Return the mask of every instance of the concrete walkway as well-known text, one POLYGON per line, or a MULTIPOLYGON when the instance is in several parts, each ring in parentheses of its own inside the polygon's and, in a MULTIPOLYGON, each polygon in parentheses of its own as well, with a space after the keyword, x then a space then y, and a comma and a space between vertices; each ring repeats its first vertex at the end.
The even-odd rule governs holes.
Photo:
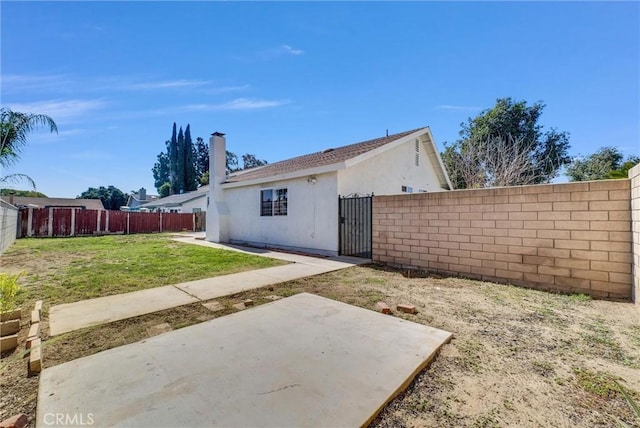
POLYGON ((238 273, 154 288, 139 291, 53 306, 49 310, 49 327, 51 336, 57 335, 79 329, 138 316, 187 304, 199 302, 279 283, 342 269, 369 262, 365 259, 338 257, 320 258, 231 245, 218 244, 198 239, 199 235, 185 235, 174 238, 176 241, 227 250, 237 251, 292 262, 286 265, 238 273))

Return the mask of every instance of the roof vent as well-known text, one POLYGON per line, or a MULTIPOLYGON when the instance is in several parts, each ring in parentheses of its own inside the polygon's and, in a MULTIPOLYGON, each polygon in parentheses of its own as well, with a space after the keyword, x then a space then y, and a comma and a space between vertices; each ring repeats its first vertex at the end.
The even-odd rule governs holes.
POLYGON ((322 153, 327 153, 331 152, 335 150, 334 148, 329 148, 322 150, 321 154, 322 153))

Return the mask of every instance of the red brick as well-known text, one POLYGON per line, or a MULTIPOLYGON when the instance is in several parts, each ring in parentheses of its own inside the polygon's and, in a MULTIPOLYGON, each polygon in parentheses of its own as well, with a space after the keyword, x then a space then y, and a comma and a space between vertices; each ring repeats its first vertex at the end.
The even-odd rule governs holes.
POLYGON ((537 235, 537 231, 534 229, 510 229, 508 232, 508 236, 513 237, 528 237, 535 238, 537 235))
POLYGON ((631 231, 631 223, 628 221, 614 221, 608 220, 610 221, 591 221, 591 230, 616 231, 631 231))
POLYGON ((391 313, 391 309, 390 308, 386 303, 381 301, 382 302, 377 302, 375 306, 376 307, 376 311, 382 312, 384 314, 389 314, 391 313))
POLYGON ((592 191, 580 192, 575 192, 571 193, 571 201, 605 201, 609 200, 609 192, 605 190, 600 190, 596 191, 590 190, 592 191))
POLYGON ((555 239, 554 244, 555 248, 572 249, 586 250, 590 248, 590 242, 582 240, 569 240, 555 239))
POLYGON ((591 261, 591 269, 598 271, 603 271, 630 274, 632 269, 631 268, 631 264, 627 263, 599 261, 591 261))
POLYGON ((538 220, 572 220, 571 217, 572 211, 544 211, 538 213, 538 220))
POLYGON ((477 274, 482 276, 485 277, 495 277, 495 270, 494 268, 490 268, 476 267, 475 266, 471 268, 471 273, 477 274))
POLYGON ((555 265, 559 267, 569 268, 582 269, 590 269, 590 264, 589 260, 566 259, 562 258, 556 258, 555 261, 555 265))
POLYGON ((0 428, 23 428, 27 426, 29 422, 28 418, 25 414, 21 413, 11 417, 0 422, 0 428))
MULTIPOLYGON (((598 211, 602 210, 611 211, 626 211, 630 210, 630 200, 623 200, 621 201, 592 201, 588 203, 590 211, 598 211)), ((584 209, 585 212, 588 209, 584 209)))
POLYGON ((629 180, 601 180, 589 182, 589 190, 620 190, 629 189, 630 185, 629 180))
POLYGON ((551 275, 528 273, 524 272, 524 281, 551 285, 554 284, 554 277, 551 275))
POLYGON ((504 261, 512 263, 522 263, 522 260, 523 256, 519 254, 506 254, 496 253, 495 256, 495 260, 498 261, 504 261))
POLYGON ((570 231, 566 230, 537 230, 537 238, 550 239, 571 239, 570 231))
POLYGON ((570 250, 566 249, 548 248, 537 248, 537 256, 549 257, 568 258, 572 255, 571 254, 570 250))
POLYGON ((522 280, 523 278, 523 273, 521 272, 514 271, 508 270, 496 269, 496 276, 507 279, 514 280, 522 280))
POLYGON ((575 212, 570 212, 571 216, 571 220, 598 220, 605 221, 609 219, 609 213, 606 211, 573 211, 575 212))
POLYGON ((538 269, 538 273, 541 274, 545 274, 564 277, 569 277, 570 275, 570 269, 566 268, 557 267, 551 266, 539 266, 538 269))
POLYGON ((484 260, 495 260, 495 255, 494 253, 479 251, 480 252, 472 251, 471 252, 471 257, 475 259, 484 260))
POLYGON ((604 251, 595 251, 575 250, 571 250, 571 258, 582 260, 595 260, 604 261, 608 260, 608 256, 609 256, 608 252, 604 251))
POLYGON ((482 213, 482 220, 508 220, 509 218, 509 212, 484 212, 486 213, 482 213))
POLYGON ((403 312, 407 313, 414 314, 416 313, 416 309, 415 305, 405 304, 398 304, 397 306, 397 310, 403 312))
POLYGON ((572 269, 572 277, 585 279, 597 281, 608 281, 608 272, 590 270, 572 269))
POLYGON ((554 243, 553 239, 528 238, 523 238, 522 241, 522 246, 528 247, 547 248, 553 248, 554 244, 554 243))
POLYGON ((544 257, 529 255, 523 255, 523 264, 538 265, 553 266, 554 264, 554 259, 550 257, 544 257))
POLYGON ((501 237, 508 236, 509 230, 510 229, 484 229, 483 231, 483 235, 486 236, 501 237))

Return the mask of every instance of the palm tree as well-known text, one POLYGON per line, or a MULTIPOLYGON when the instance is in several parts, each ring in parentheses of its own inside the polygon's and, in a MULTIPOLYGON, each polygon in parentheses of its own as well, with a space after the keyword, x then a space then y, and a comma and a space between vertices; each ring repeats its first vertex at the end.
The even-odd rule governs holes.
MULTIPOLYGON (((5 167, 14 164, 18 161, 22 149, 27 143, 27 135, 38 127, 42 126, 49 127, 51 132, 58 132, 56 124, 52 118, 47 115, 15 112, 8 108, 0 108, 0 167, 5 167)), ((35 182, 28 176, 24 174, 11 174, 9 175, 0 177, 0 184, 20 182, 20 180, 24 180, 28 181, 35 191, 35 182)))

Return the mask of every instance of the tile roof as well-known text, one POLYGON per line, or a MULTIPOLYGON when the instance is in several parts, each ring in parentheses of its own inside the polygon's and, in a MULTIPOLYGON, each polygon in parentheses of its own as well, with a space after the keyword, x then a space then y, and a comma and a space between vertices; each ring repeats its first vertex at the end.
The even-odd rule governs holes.
POLYGON ((7 202, 12 200, 12 204, 19 207, 24 206, 36 208, 55 207, 80 207, 91 210, 103 210, 105 209, 101 200, 99 199, 85 199, 63 198, 53 198, 27 197, 15 196, 11 199, 9 195, 2 198, 7 202))
POLYGON ((239 182, 276 176, 307 169, 339 163, 353 158, 399 139, 418 131, 427 128, 419 128, 354 144, 321 151, 288 159, 263 166, 230 174, 227 178, 226 183, 239 182))

